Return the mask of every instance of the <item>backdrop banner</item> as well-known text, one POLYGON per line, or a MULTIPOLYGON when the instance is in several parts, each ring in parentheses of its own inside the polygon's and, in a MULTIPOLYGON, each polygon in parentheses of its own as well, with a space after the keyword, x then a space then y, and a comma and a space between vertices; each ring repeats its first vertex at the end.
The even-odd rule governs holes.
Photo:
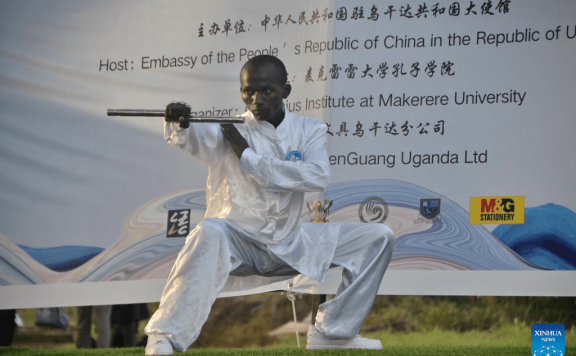
MULTIPOLYGON (((287 2, 252 1, 249 6, 235 1, 24 1, 0 3, 0 309, 147 302, 158 301, 163 285, 188 232, 204 217, 207 168, 202 163, 164 141, 162 118, 108 117, 107 109, 162 109, 171 101, 187 101, 198 115, 234 116, 246 111, 239 94, 239 72, 244 62, 259 53, 277 56, 286 63, 293 91, 285 103, 289 110, 324 120, 328 126, 331 181, 325 193, 311 194, 301 216, 306 222, 318 212, 329 220, 387 224, 398 237, 393 259, 380 289, 380 294, 576 296, 576 166, 574 156, 576 149, 576 4, 573 0, 541 1, 480 0, 427 2, 298 0, 287 2)), ((309 293, 335 293, 342 272, 334 269, 325 285, 300 275, 293 278, 230 278, 222 297, 286 289, 291 282, 295 291, 309 293)))

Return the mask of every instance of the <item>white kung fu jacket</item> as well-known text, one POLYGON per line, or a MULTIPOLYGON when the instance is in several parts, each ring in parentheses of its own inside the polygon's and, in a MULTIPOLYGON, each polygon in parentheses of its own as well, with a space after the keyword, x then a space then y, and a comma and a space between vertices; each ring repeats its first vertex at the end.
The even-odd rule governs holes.
POLYGON ((177 123, 165 123, 165 138, 171 145, 177 145, 205 163, 209 169, 206 188, 206 208, 205 218, 217 218, 226 221, 229 225, 258 242, 265 244, 270 252, 301 273, 321 282, 325 280, 327 271, 334 256, 339 228, 339 224, 303 224, 300 218, 306 192, 324 191, 329 181, 329 165, 326 143, 327 126, 323 121, 290 113, 284 106, 285 118, 276 129, 269 122, 256 120, 250 112, 244 113, 245 123, 235 125, 250 146, 239 159, 222 133, 218 124, 191 124, 189 129, 180 129, 177 123))

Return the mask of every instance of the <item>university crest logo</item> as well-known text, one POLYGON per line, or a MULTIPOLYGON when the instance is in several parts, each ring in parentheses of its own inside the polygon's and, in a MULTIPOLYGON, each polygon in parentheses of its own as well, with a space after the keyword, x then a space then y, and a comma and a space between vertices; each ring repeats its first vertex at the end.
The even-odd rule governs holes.
POLYGON ((431 220, 435 218, 440 214, 441 206, 441 199, 420 199, 420 207, 419 211, 422 216, 426 219, 431 220))

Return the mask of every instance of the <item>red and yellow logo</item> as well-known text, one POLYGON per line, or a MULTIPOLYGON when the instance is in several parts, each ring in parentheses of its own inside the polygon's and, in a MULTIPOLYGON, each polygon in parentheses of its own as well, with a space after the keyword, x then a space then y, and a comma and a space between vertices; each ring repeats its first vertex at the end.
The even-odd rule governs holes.
POLYGON ((524 224, 524 196, 497 196, 495 197, 470 197, 470 215, 469 224, 524 224))

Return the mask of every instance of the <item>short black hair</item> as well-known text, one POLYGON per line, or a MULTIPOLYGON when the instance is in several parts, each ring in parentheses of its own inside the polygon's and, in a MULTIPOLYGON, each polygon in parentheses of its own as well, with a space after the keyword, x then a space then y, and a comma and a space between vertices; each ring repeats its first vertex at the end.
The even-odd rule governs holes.
POLYGON ((278 58, 274 56, 268 55, 260 55, 253 57, 246 62, 243 66, 241 72, 246 68, 250 67, 257 68, 262 67, 268 64, 274 65, 281 75, 282 84, 288 83, 288 74, 285 66, 283 62, 278 58))

